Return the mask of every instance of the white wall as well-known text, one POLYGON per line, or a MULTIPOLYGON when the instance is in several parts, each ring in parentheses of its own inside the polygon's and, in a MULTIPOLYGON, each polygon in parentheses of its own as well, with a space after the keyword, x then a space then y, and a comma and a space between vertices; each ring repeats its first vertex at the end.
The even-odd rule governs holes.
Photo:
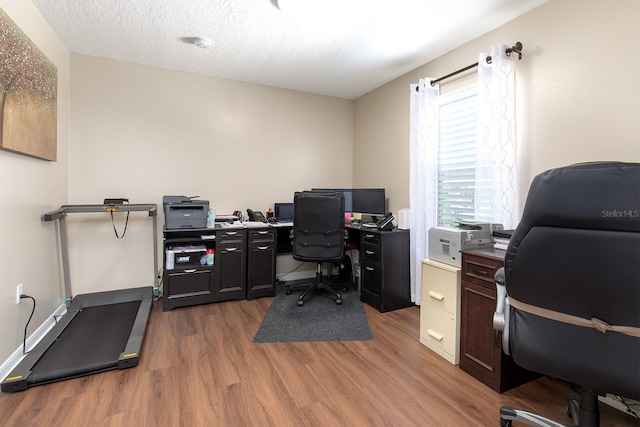
MULTIPOLYGON (((477 39, 464 45, 356 100, 354 118, 354 186, 363 186, 382 182, 390 189, 390 208, 394 212, 409 205, 409 85, 424 77, 439 77, 477 61, 478 53, 500 43, 512 45, 518 40, 524 44, 523 59, 516 64, 517 118, 519 153, 519 189, 522 205, 530 183, 536 174, 551 168, 579 162, 605 160, 640 161, 640 52, 632 47, 634 42, 640 39, 640 3, 636 0, 553 0, 477 39)), ((455 83, 454 79, 444 83, 442 88, 455 83)))
POLYGON ((29 335, 62 304, 63 292, 58 266, 58 245, 56 224, 42 222, 41 216, 67 202, 67 187, 69 123, 69 54, 34 6, 30 1, 0 0, 0 7, 57 67, 58 90, 57 95, 57 161, 51 162, 0 150, 0 235, 2 239, 0 246, 0 326, 0 363, 9 357, 22 343, 24 328, 31 312, 32 304, 31 300, 23 300, 20 305, 16 305, 16 285, 24 283, 24 292, 37 300, 37 308, 29 328, 29 335))
MULTIPOLYGON (((350 186, 352 177, 353 101, 267 87, 193 74, 74 54, 71 58, 71 133, 69 187, 69 199, 71 204, 100 203, 106 197, 126 197, 133 203, 156 203, 162 211, 162 196, 167 195, 198 195, 209 201, 218 214, 230 214, 235 210, 246 212, 247 208, 264 211, 275 202, 293 201, 294 191, 324 186, 350 186)), ((126 239, 116 240, 109 216, 69 218, 69 230, 71 274, 76 293, 136 286, 150 285, 153 280, 150 221, 143 213, 130 221, 126 239)), ((123 229, 125 214, 117 214, 116 226, 119 232, 123 229)), ((278 272, 285 272, 294 264, 285 262, 278 272)), ((164 223, 163 213, 159 217, 159 229, 164 223)))

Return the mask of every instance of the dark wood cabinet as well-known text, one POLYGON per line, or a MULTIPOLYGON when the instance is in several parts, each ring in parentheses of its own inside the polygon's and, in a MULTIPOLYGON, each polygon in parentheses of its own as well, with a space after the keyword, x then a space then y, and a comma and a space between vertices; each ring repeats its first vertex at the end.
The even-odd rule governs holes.
POLYGON ((170 230, 164 229, 164 244, 163 307, 164 311, 179 307, 236 299, 245 299, 246 295, 247 243, 245 229, 182 229, 170 230), (206 250, 214 249, 213 265, 206 265, 206 250), (173 262, 167 263, 167 257, 173 257, 173 262))
POLYGON ((409 230, 382 231, 375 229, 361 229, 359 246, 360 250, 361 283, 360 288, 361 300, 377 308, 380 312, 384 312, 412 306, 410 291, 409 249, 409 230))
POLYGON ((248 232, 248 251, 247 256, 248 266, 247 289, 247 299, 253 299, 258 297, 275 296, 276 258, 277 234, 276 230, 272 228, 270 229, 250 229, 248 232))
POLYGON ((216 265, 201 265, 201 258, 206 255, 206 249, 215 249, 215 235, 213 230, 168 230, 164 229, 164 246, 165 250, 163 276, 163 311, 190 305, 210 303, 216 300, 217 274, 216 265), (172 260, 168 265, 167 261, 169 255, 172 260))
POLYGON ((490 248, 462 251, 461 309, 460 338, 460 368, 485 384, 495 391, 501 393, 539 376, 517 366, 511 357, 502 352, 502 340, 501 333, 496 332, 493 328, 493 316, 496 306, 496 289, 494 279, 495 272, 503 265, 505 251, 490 248))
POLYGON ((218 278, 215 289, 215 301, 222 301, 234 299, 246 299, 246 229, 229 229, 227 230, 220 230, 216 232, 216 265, 218 273, 218 278))

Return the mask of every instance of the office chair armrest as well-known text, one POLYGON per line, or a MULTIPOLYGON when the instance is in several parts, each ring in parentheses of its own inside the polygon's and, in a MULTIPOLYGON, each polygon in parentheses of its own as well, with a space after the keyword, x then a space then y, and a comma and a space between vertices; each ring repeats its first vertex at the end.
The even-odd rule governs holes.
POLYGON ((493 316, 493 326, 494 330, 502 332, 503 350, 509 356, 509 317, 510 307, 505 285, 505 277, 504 268, 500 268, 496 273, 494 277, 496 284, 497 295, 496 300, 496 310, 493 316))

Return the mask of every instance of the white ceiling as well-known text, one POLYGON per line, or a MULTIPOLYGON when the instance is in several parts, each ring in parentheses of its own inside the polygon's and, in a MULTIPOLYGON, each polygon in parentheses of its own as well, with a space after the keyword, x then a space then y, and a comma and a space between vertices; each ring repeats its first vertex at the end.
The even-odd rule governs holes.
MULTIPOLYGON (((311 12, 285 11, 278 8, 275 0, 32 0, 70 52, 196 73, 348 99, 354 99, 523 14, 542 4, 548 0, 288 0, 294 4, 308 3, 318 5, 311 12), (197 36, 209 37, 213 43, 210 49, 201 49, 188 41, 197 36)), ((506 44, 517 40, 504 40, 506 44)))

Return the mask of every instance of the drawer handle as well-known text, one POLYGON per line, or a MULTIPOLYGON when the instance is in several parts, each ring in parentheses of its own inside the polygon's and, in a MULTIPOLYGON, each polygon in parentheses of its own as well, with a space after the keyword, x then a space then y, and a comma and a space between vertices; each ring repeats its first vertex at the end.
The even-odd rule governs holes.
POLYGON ((367 265, 366 270, 370 271, 374 271, 374 268, 370 267, 368 267, 367 265))
POLYGON ((195 269, 188 269, 182 270, 186 273, 192 273, 196 272, 197 269, 193 268, 195 269))
POLYGON ((431 297, 439 301, 441 301, 444 299, 444 295, 442 295, 433 291, 429 291, 428 294, 431 297))
POLYGON ((490 274, 486 271, 475 268, 472 268, 472 272, 476 274, 481 276, 485 276, 485 277, 489 275, 490 274))
POLYGON ((258 231, 258 234, 262 234, 263 235, 269 233, 269 231, 258 231))
POLYGON ((226 234, 232 236, 237 234, 237 232, 233 231, 235 232, 227 231, 226 234))
POLYGON ((259 246, 258 249, 260 250, 264 250, 268 249, 268 246, 259 246))
POLYGON ((373 238, 374 236, 375 235, 367 234, 364 236, 367 238, 373 238))
POLYGON ((444 336, 430 329, 427 332, 430 336, 439 341, 442 341, 444 336))
POLYGON ((369 255, 373 255, 375 253, 372 251, 366 250, 365 253, 369 255))
POLYGON ((231 248, 226 248, 227 253, 228 252, 232 252, 237 250, 237 247, 231 247, 233 248, 229 247, 231 248))

